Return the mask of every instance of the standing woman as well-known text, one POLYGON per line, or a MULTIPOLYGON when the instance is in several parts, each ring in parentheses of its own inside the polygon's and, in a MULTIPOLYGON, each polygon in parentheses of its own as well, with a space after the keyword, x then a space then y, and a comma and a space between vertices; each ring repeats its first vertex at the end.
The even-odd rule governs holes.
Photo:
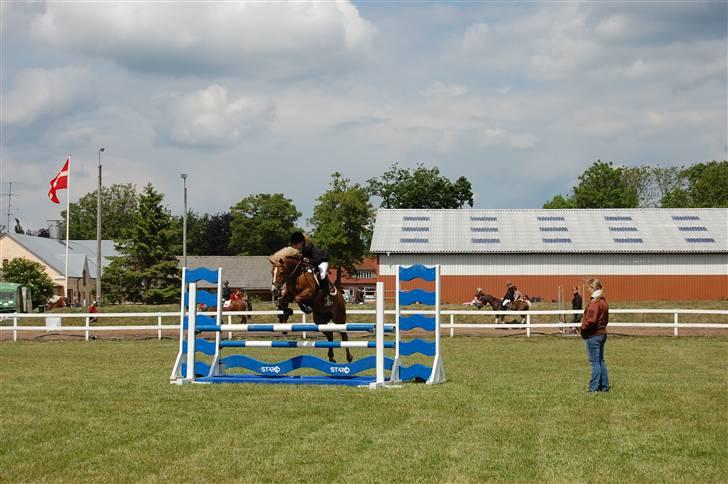
POLYGON ((588 289, 591 293, 591 299, 584 313, 581 323, 581 335, 584 340, 591 368, 591 378, 588 392, 609 392, 608 372, 604 357, 604 349, 607 338, 608 312, 608 306, 601 281, 597 279, 591 279, 588 283, 588 289))

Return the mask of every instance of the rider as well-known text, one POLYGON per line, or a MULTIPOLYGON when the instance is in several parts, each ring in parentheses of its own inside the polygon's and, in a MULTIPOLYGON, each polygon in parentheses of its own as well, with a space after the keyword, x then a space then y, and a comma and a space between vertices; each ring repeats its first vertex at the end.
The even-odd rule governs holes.
POLYGON ((502 307, 505 308, 509 307, 510 303, 515 300, 515 289, 511 281, 507 281, 505 285, 507 286, 507 291, 502 300, 502 307))
POLYGON ((223 300, 226 301, 231 299, 231 290, 229 286, 229 281, 225 280, 227 281, 224 281, 223 290, 223 300))
POLYGON ((296 231, 291 234, 290 241, 290 246, 300 251, 305 259, 313 266, 318 268, 319 273, 320 287, 325 295, 324 303, 328 308, 334 304, 330 294, 329 287, 329 281, 327 276, 328 272, 328 254, 322 250, 315 247, 309 238, 305 237, 302 232, 296 231))

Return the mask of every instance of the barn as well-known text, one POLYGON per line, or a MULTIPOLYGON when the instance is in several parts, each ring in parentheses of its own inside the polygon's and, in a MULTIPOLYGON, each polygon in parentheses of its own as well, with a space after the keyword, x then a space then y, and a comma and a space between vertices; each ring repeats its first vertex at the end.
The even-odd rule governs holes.
POLYGON ((713 300, 728 299, 728 209, 717 208, 694 209, 582 209, 560 210, 530 209, 458 209, 452 210, 378 209, 370 251, 378 257, 379 277, 390 294, 394 291, 396 265, 440 264, 443 302, 460 303, 471 299, 476 288, 501 297, 505 292, 505 281, 512 281, 523 293, 549 300, 558 298, 560 292, 570 299, 572 286, 583 287, 589 277, 599 277, 604 283, 609 298, 614 301, 659 300, 713 300))

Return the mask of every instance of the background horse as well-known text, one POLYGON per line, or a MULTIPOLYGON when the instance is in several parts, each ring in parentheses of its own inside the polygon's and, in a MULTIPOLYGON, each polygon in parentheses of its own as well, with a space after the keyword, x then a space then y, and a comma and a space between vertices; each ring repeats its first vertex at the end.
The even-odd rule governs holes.
POLYGON ((65 307, 69 305, 65 297, 55 295, 48 302, 46 306, 46 310, 50 310, 65 307))
MULTIPOLYGON (((223 311, 247 311, 249 306, 247 299, 247 295, 238 289, 235 289, 231 294, 231 299, 225 302, 224 300, 223 311)), ((198 310, 202 312, 212 312, 216 310, 216 306, 207 306, 203 304, 198 304, 198 310)), ((244 324, 248 321, 246 315, 241 315, 240 324, 244 324)))
MULTIPOLYGON (((273 284, 271 288, 277 309, 284 311, 284 315, 279 315, 279 322, 283 324, 287 322, 288 318, 293 312, 288 306, 292 302, 298 303, 304 312, 313 312, 314 323, 318 325, 326 324, 332 321, 336 324, 346 324, 346 311, 344 298, 340 289, 333 286, 334 292, 331 296, 334 302, 329 308, 325 304, 325 295, 316 279, 317 269, 305 263, 301 254, 297 250, 290 248, 285 248, 272 256, 269 260, 273 264, 272 273, 273 284)), ((328 348, 328 358, 330 362, 335 363, 333 348, 328 348)), ((349 348, 345 348, 347 362, 354 361, 349 348)), ((323 332, 329 342, 334 341, 333 332, 323 332)), ((348 333, 340 332, 342 341, 349 341, 348 333)))
MULTIPOLYGON (((519 299, 512 302, 505 310, 502 306, 502 300, 491 295, 487 294, 478 295, 476 292, 476 299, 479 303, 480 307, 487 305, 490 305, 494 311, 508 310, 519 311, 529 311, 531 306, 529 301, 525 299, 519 299)), ((496 324, 500 324, 504 322, 504 316, 496 316, 496 324)), ((526 316, 521 314, 521 324, 525 323, 526 316)))

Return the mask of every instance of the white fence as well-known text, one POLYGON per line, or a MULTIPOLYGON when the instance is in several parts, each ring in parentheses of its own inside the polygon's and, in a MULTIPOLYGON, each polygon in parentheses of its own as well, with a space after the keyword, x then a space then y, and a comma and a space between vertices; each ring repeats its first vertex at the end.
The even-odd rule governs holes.
MULTIPOLYGON (((29 314, 11 313, 0 316, 0 322, 8 322, 12 321, 12 325, 0 325, 0 335, 12 331, 13 341, 17 341, 18 332, 83 332, 86 340, 91 339, 91 333, 102 332, 112 332, 157 331, 157 337, 161 339, 163 330, 180 330, 180 324, 163 324, 161 319, 180 316, 180 312, 159 312, 155 313, 61 313, 29 314), (104 326, 98 323, 90 324, 93 317, 100 321, 106 318, 156 318, 156 324, 104 326), (86 323, 81 326, 65 326, 62 319, 83 318, 86 323), (19 325, 20 320, 42 319, 45 324, 41 326, 19 325)), ((579 325, 570 322, 574 314, 582 314, 577 310, 550 310, 521 312, 507 311, 441 310, 441 316, 450 320, 441 324, 441 329, 448 330, 451 337, 455 335, 456 329, 507 329, 524 330, 529 338, 533 329, 552 328, 562 332, 579 325), (515 317, 521 315, 525 316, 525 323, 456 323, 456 316, 479 316, 486 320, 492 320, 498 315, 515 317), (557 319, 557 322, 540 322, 547 319, 557 319)), ((679 335, 679 329, 711 329, 728 330, 728 322, 692 323, 680 323, 680 315, 707 315, 728 316, 728 310, 678 309, 610 309, 610 328, 620 327, 629 328, 672 328, 674 337, 679 335), (627 314, 656 314, 666 316, 670 320, 663 322, 619 322, 615 316, 627 314)), ((254 311, 250 312, 222 312, 229 325, 234 317, 242 315, 253 316, 269 316, 282 314, 278 311, 254 311)), ((375 315, 377 310, 348 310, 347 315, 375 315)), ((402 314, 433 314, 434 311, 405 310, 402 314)), ((307 315, 297 310, 293 315, 301 318, 302 322, 306 322, 307 315)), ((394 316, 395 310, 386 310, 385 315, 394 316)))

